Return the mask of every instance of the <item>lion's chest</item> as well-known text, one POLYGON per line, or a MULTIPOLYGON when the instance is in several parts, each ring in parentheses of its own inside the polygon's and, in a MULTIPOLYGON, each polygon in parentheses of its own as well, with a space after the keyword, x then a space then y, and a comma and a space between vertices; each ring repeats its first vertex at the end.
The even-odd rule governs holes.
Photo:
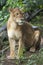
POLYGON ((19 39, 22 35, 21 31, 10 28, 8 31, 8 37, 12 38, 16 38, 19 39))

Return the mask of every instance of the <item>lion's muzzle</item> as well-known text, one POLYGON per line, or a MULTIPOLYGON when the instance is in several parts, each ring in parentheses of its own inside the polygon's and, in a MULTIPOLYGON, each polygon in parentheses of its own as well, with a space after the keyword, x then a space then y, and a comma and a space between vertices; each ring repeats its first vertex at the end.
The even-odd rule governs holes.
POLYGON ((19 25, 23 25, 25 23, 25 19, 23 18, 19 19, 16 19, 16 23, 19 25))

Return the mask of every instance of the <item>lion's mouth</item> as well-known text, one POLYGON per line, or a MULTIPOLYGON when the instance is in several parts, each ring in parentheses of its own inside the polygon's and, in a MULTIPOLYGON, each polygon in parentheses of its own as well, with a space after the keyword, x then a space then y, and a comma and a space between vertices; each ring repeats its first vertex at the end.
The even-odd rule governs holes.
POLYGON ((18 25, 23 25, 24 23, 23 22, 19 22, 18 25))

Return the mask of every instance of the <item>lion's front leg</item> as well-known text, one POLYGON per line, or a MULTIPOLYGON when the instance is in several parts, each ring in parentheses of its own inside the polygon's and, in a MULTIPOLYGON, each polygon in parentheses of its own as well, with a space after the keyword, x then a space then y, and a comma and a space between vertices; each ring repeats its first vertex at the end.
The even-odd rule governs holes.
POLYGON ((13 38, 9 38, 9 42, 10 48, 10 55, 6 57, 9 59, 14 59, 15 57, 15 46, 16 42, 13 38))
POLYGON ((23 56, 24 44, 22 39, 19 39, 19 44, 18 53, 18 57, 21 58, 23 56))

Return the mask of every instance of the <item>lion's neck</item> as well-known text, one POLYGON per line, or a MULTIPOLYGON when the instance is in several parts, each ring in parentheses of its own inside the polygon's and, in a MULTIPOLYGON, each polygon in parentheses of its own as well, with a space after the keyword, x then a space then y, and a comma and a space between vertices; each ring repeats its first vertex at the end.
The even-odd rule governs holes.
POLYGON ((19 26, 18 24, 13 21, 11 24, 11 27, 15 30, 21 30, 22 26, 19 26))

